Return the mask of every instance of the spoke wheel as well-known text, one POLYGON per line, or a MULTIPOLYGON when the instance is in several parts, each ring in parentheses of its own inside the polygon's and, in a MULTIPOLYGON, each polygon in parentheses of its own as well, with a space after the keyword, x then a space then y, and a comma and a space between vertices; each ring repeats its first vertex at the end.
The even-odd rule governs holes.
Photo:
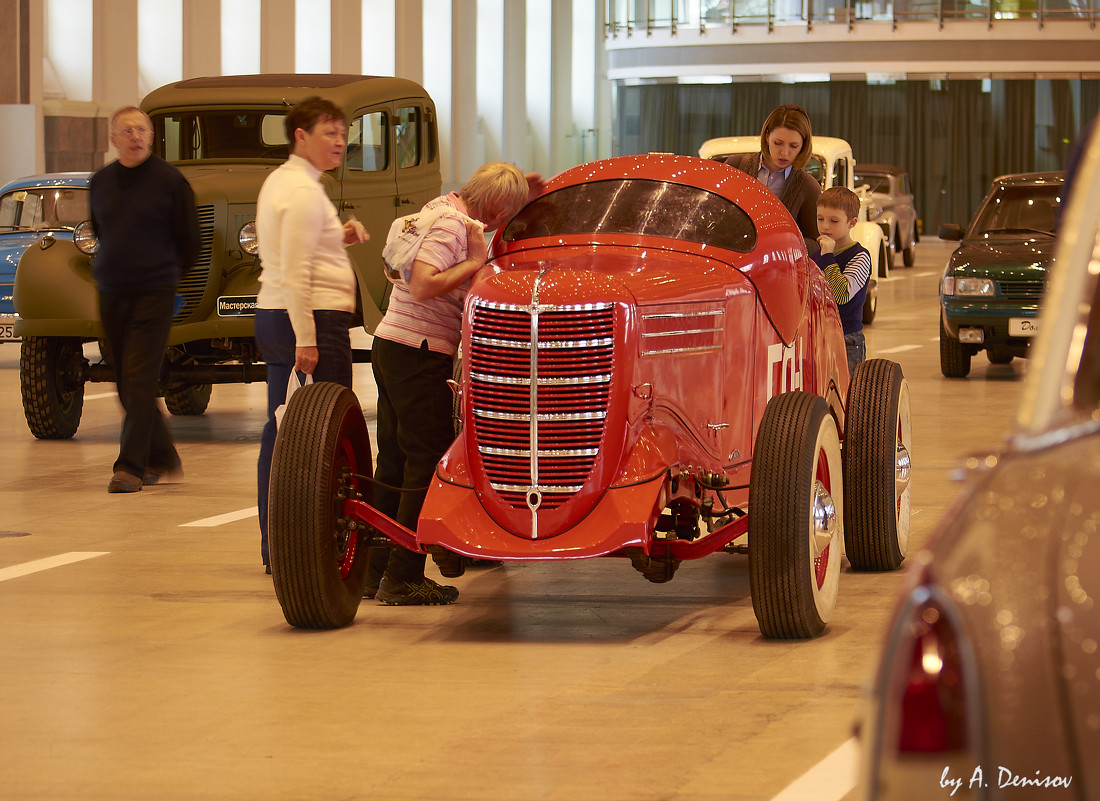
POLYGON ((31 433, 38 439, 65 439, 74 437, 81 419, 84 394, 84 373, 87 363, 83 353, 83 343, 78 337, 25 337, 21 343, 20 358, 20 387, 25 416, 31 433))
POLYGON ((900 566, 908 551, 911 509, 911 488, 912 418, 910 392, 900 365, 884 359, 871 359, 857 367, 849 387, 844 446, 845 522, 844 528, 845 552, 853 569, 873 571, 895 570, 900 566))
POLYGON ((767 638, 788 639, 814 637, 822 632, 832 616, 837 596, 842 552, 843 488, 841 452, 836 424, 824 399, 811 393, 793 392, 773 397, 765 410, 755 443, 749 494, 749 557, 752 604, 762 633, 767 638))
POLYGON ((368 561, 366 532, 343 514, 344 499, 361 495, 369 503, 369 485, 357 476, 372 476, 372 461, 368 430, 358 400, 351 390, 331 382, 319 382, 296 391, 291 397, 277 435, 272 459, 268 525, 270 563, 276 594, 288 624, 305 628, 334 628, 349 625, 355 617, 366 584, 368 561))

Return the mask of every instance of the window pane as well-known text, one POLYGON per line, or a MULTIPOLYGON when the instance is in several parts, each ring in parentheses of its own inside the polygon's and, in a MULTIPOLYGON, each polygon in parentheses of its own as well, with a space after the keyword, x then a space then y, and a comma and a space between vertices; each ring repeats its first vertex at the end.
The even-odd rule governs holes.
POLYGON ((388 159, 386 133, 387 120, 385 112, 379 111, 357 117, 352 120, 348 130, 347 165, 349 170, 370 171, 381 171, 387 169, 388 159))
POLYGON ((420 163, 420 109, 416 107, 408 107, 397 110, 396 133, 397 160, 399 169, 415 166, 420 163))

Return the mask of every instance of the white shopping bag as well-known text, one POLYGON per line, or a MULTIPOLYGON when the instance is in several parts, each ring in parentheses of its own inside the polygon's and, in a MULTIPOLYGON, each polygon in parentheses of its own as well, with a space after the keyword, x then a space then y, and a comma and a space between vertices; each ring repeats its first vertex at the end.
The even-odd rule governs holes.
POLYGON ((277 429, 280 426, 288 404, 293 393, 303 386, 307 386, 313 383, 313 378, 312 374, 306 374, 306 378, 304 384, 299 380, 297 371, 292 369, 289 377, 284 404, 277 407, 274 413, 277 429))
POLYGON ((394 283, 408 283, 411 279, 412 267, 422 243, 434 224, 443 217, 457 217, 465 223, 472 223, 484 230, 484 224, 461 213, 449 205, 442 203, 430 209, 425 209, 417 213, 396 219, 391 225, 383 251, 383 265, 387 278, 394 283))

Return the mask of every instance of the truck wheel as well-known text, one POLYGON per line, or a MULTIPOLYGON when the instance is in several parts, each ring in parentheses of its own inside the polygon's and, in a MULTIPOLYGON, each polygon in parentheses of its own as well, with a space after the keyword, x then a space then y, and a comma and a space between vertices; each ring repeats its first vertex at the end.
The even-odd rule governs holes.
POLYGON ((876 279, 871 278, 868 283, 862 314, 862 321, 864 325, 869 325, 874 321, 877 311, 877 305, 878 291, 876 279))
POLYGON ((947 378, 960 378, 965 377, 969 374, 971 365, 971 354, 968 347, 950 335, 946 330, 941 319, 939 340, 941 373, 947 378))
POLYGON ((83 354, 83 346, 80 338, 64 337, 25 337, 21 343, 20 360, 20 386, 25 416, 31 433, 38 439, 61 439, 72 438, 78 429, 81 417, 84 393, 84 372, 87 362, 83 354))
POLYGON ((276 594, 288 624, 303 628, 337 628, 352 623, 365 590, 369 554, 364 529, 355 527, 343 511, 345 498, 362 497, 369 502, 372 459, 368 430, 356 396, 351 390, 332 382, 320 382, 293 392, 276 437, 271 468, 268 527, 270 565, 276 594))
POLYGON ((990 363, 997 365, 1006 365, 1011 364, 1014 358, 1012 354, 1004 351, 989 349, 987 352, 987 357, 990 363))
POLYGON ((212 391, 212 384, 199 384, 185 387, 179 391, 165 392, 164 397, 165 405, 170 413, 174 415, 201 415, 207 410, 212 391))
POLYGON ((837 597, 842 550, 843 490, 841 452, 836 424, 824 399, 811 393, 791 392, 774 397, 766 407, 756 439, 749 488, 749 553, 751 598, 760 629, 766 638, 787 639, 812 637, 822 632, 832 615, 837 597))
POLYGON ((854 570, 897 570, 907 554, 910 532, 912 419, 910 393, 900 365, 884 359, 871 359, 857 367, 849 387, 843 455, 845 499, 844 538, 846 555, 854 570))
POLYGON ((879 244, 878 264, 877 271, 877 277, 886 279, 889 275, 889 271, 892 267, 892 263, 887 254, 888 248, 884 239, 879 244))

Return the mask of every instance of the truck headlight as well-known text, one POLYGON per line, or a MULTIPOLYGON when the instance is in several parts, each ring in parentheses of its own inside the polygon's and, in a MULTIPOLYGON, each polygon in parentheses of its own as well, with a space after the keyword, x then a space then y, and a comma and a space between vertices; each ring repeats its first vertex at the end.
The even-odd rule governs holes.
POLYGON ((256 224, 254 220, 246 223, 241 227, 238 236, 239 243, 243 251, 250 255, 256 255, 258 251, 258 239, 256 231, 256 224))
POLYGON ((98 239, 94 231, 90 220, 84 220, 75 227, 73 235, 73 241, 78 250, 86 255, 93 255, 97 252, 99 244, 98 239))

